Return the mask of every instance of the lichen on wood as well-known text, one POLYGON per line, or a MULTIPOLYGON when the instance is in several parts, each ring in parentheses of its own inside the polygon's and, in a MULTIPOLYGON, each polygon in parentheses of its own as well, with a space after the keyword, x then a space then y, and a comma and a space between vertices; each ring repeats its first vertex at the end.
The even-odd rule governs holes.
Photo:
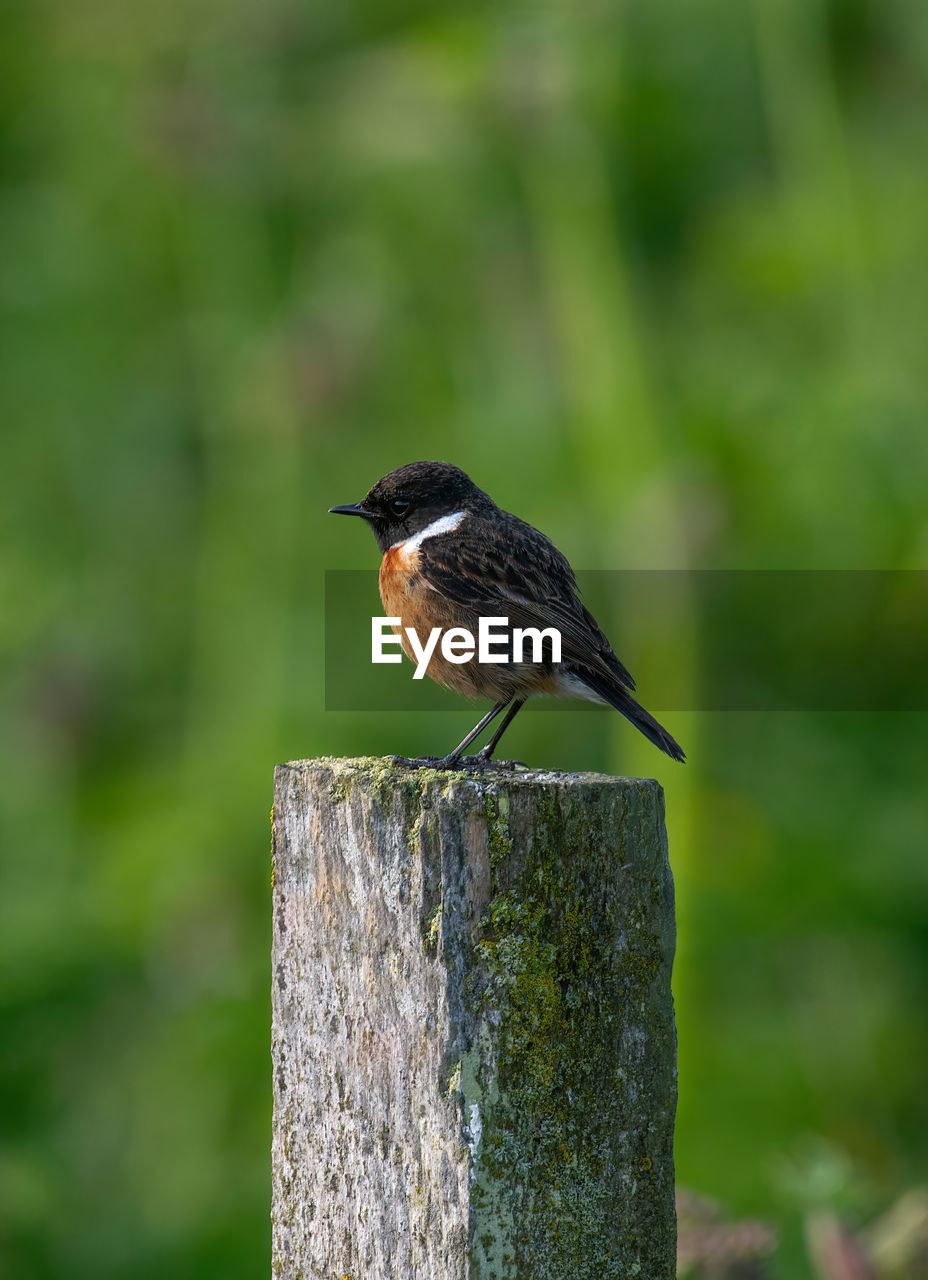
POLYGON ((278 768, 275 795, 274 983, 274 1275, 280 1277, 421 1277, 425 1280, 602 1280, 672 1280, 675 1254, 672 1146, 676 1085, 670 974, 674 942, 673 893, 667 858, 662 789, 653 781, 534 771, 465 773, 410 769, 392 761, 311 760, 278 768))

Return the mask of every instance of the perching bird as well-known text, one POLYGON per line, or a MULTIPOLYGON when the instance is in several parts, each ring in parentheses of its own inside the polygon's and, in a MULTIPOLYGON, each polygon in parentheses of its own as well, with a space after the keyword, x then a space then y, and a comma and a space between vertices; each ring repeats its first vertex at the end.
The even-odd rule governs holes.
POLYGON ((491 698, 495 705, 440 764, 444 768, 459 767, 464 750, 503 710, 507 712, 488 743, 471 760, 488 761, 507 727, 530 696, 544 694, 581 698, 613 706, 673 760, 684 761, 684 751, 669 733, 630 695, 636 684, 579 596, 574 573, 566 558, 546 536, 517 517, 500 509, 460 468, 443 462, 423 461, 403 466, 380 479, 359 503, 330 508, 333 513, 357 515, 369 522, 383 556, 379 577, 381 598, 386 614, 402 619, 395 630, 408 657, 413 658, 405 628, 414 628, 420 638, 435 629, 464 628, 476 636, 481 617, 508 618, 510 628, 557 628, 561 638, 561 661, 450 662, 436 649, 429 662, 428 674, 439 683, 471 699, 491 698))

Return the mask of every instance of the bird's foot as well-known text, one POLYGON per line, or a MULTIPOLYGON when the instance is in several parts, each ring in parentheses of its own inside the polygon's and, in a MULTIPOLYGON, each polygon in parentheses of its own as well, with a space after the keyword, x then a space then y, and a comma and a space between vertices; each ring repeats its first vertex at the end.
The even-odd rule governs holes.
POLYGON ((433 769, 455 767, 447 764, 447 759, 433 756, 407 757, 400 755, 389 755, 385 758, 392 764, 413 769, 424 769, 429 768, 433 769))
POLYGON ((444 757, 428 756, 410 758, 402 756, 391 756, 387 757, 392 763, 414 769, 433 769, 443 771, 458 771, 468 767, 470 760, 474 757, 464 757, 460 755, 450 754, 444 757))
POLYGON ((412 758, 396 755, 386 757, 391 763, 413 769, 433 769, 441 771, 483 772, 490 770, 500 770, 510 772, 527 767, 523 762, 511 760, 495 760, 479 752, 473 755, 465 756, 452 754, 444 757, 425 756, 412 758))
POLYGON ((483 770, 487 771, 492 770, 511 772, 519 770, 526 770, 530 767, 521 761, 497 759, 483 756, 479 753, 466 759, 466 767, 478 771, 483 770))

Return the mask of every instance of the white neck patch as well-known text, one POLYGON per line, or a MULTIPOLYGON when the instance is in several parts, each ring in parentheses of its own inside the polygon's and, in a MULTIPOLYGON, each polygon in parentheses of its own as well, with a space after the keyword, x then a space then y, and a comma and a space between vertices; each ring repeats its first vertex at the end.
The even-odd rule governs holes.
POLYGON ((413 552, 426 540, 452 531, 458 527, 469 513, 465 511, 459 511, 436 519, 409 539, 392 544, 391 550, 402 548, 405 553, 413 552))

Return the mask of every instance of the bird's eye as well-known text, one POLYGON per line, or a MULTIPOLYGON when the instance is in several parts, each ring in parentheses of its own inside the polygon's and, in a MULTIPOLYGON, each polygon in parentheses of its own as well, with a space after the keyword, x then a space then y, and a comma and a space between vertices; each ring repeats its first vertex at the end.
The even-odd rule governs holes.
POLYGON ((390 511, 394 516, 401 517, 406 514, 410 507, 410 501, 402 498, 396 498, 390 502, 390 511))

